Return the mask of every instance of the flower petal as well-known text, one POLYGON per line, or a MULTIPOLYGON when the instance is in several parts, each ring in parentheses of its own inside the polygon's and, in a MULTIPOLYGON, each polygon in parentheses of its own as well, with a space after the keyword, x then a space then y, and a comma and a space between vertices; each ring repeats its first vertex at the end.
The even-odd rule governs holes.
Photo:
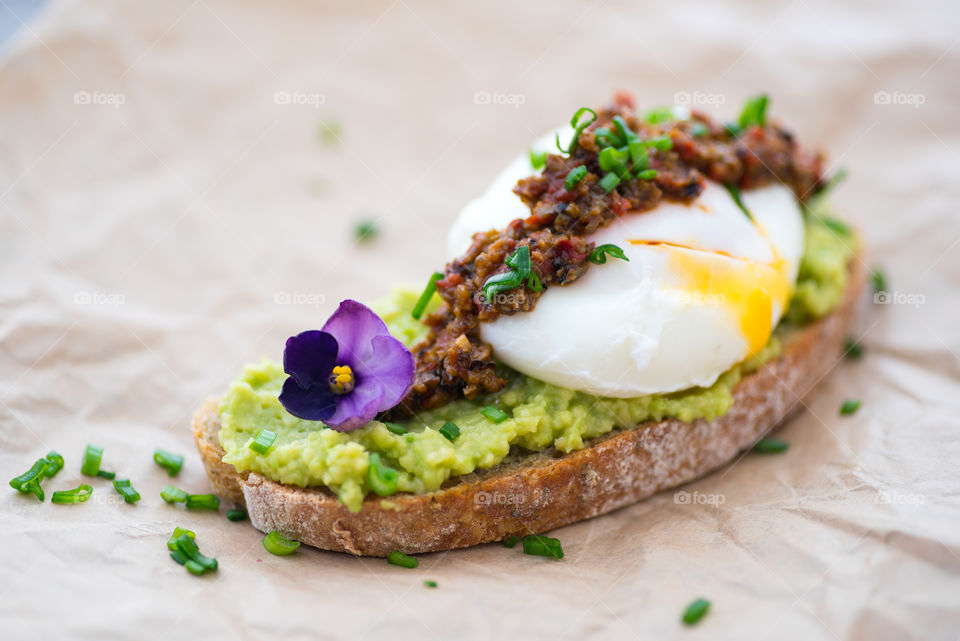
POLYGON ((329 332, 314 330, 309 330, 287 339, 283 355, 283 361, 284 371, 293 378, 301 388, 306 389, 319 385, 326 387, 329 376, 337 360, 338 350, 337 340, 329 332))
POLYGON ((356 363, 354 369, 360 381, 374 379, 382 386, 384 393, 379 411, 387 410, 393 407, 408 393, 414 382, 415 376, 415 357, 400 341, 393 337, 380 335, 371 340, 372 353, 370 358, 356 363))
POLYGON ((292 376, 284 382, 279 398, 280 402, 290 414, 306 420, 326 422, 337 411, 338 397, 330 390, 328 386, 322 383, 305 389, 299 385, 292 376))
POLYGON ((383 320, 369 308, 357 301, 348 299, 341 302, 338 308, 323 326, 322 331, 331 334, 339 345, 338 363, 345 363, 353 367, 357 361, 369 361, 373 352, 371 341, 376 336, 385 335, 389 336, 389 332, 383 320))
POLYGON ((379 411, 384 393, 383 387, 374 379, 363 380, 358 378, 357 385, 353 391, 338 398, 336 412, 324 421, 326 425, 335 430, 343 432, 350 431, 364 425, 373 419, 379 411))

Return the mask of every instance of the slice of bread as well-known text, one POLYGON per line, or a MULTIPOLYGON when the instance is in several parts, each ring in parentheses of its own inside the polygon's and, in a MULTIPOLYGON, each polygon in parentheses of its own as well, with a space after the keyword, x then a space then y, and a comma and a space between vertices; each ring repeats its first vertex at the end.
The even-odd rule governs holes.
POLYGON ((194 416, 193 433, 209 477, 222 499, 246 505, 253 526, 264 532, 277 530, 287 537, 323 549, 367 556, 385 556, 396 549, 411 554, 460 548, 520 535, 543 532, 606 513, 698 478, 726 464, 799 407, 801 399, 837 364, 864 280, 863 263, 855 258, 850 264, 851 278, 843 303, 829 315, 785 337, 782 355, 744 378, 733 389, 734 404, 726 414, 712 421, 698 420, 688 424, 674 419, 643 423, 630 430, 616 430, 588 442, 587 448, 565 454, 552 450, 509 457, 493 468, 450 479, 440 490, 425 494, 398 494, 385 501, 375 496, 367 497, 359 513, 352 513, 324 488, 303 488, 275 483, 256 473, 240 473, 222 461, 223 451, 218 440, 219 420, 217 399, 208 400, 194 416))

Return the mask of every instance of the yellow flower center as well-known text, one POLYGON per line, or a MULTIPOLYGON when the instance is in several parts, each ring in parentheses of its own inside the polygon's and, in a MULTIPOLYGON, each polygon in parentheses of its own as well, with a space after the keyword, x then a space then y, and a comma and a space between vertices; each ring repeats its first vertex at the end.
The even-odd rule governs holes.
POLYGON ((331 391, 336 394, 345 394, 353 391, 355 384, 355 379, 351 368, 347 365, 340 365, 334 367, 331 375, 329 379, 329 384, 331 391))

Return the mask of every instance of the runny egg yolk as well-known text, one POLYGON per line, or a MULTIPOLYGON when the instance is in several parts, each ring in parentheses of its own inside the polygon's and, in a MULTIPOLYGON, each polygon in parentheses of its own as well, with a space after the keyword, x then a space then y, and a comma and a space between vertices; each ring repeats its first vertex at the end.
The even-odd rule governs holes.
POLYGON ((668 253, 668 267, 676 279, 675 286, 680 298, 702 305, 716 305, 726 310, 734 317, 747 344, 750 356, 759 352, 766 344, 773 330, 775 304, 781 314, 789 299, 791 287, 787 264, 774 250, 774 261, 767 263, 731 256, 721 251, 698 249, 662 242, 638 240, 629 240, 631 244, 654 246, 668 253))

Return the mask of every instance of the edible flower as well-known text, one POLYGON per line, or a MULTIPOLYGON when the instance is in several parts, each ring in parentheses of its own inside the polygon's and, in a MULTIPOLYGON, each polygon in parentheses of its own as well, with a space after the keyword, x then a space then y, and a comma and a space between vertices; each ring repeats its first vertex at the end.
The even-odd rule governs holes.
POLYGON ((369 422, 380 412, 395 407, 412 387, 415 375, 415 360, 411 352, 390 334, 383 320, 365 305, 353 300, 345 300, 320 330, 305 331, 287 340, 283 357, 284 370, 289 376, 283 385, 279 400, 290 414, 306 420, 321 421, 333 429, 343 432, 355 429, 369 422))

